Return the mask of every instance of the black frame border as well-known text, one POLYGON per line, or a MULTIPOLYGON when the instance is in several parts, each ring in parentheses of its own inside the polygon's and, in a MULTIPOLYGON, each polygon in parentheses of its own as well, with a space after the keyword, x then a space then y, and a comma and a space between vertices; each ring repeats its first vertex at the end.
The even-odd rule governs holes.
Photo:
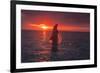
POLYGON ((69 69, 73 69, 86 68, 97 67, 97 6, 89 5, 83 5, 73 4, 69 4, 55 3, 41 2, 26 1, 11 1, 10 7, 11 5, 10 10, 10 16, 11 14, 10 23, 11 23, 10 30, 10 49, 11 47, 10 53, 11 51, 10 55, 11 59, 10 57, 10 71, 11 73, 18 72, 24 72, 35 71, 39 71, 52 70, 56 70, 69 69), (30 68, 20 69, 16 69, 16 6, 17 4, 26 5, 34 5, 49 6, 53 6, 62 7, 66 7, 81 8, 94 9, 94 64, 84 65, 80 65, 68 66, 64 66, 52 67, 48 67, 34 68, 30 68))

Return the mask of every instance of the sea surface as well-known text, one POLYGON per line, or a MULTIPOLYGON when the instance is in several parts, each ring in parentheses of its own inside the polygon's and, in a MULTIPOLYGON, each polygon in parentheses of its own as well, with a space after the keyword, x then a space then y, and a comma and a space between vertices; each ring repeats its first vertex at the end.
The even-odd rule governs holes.
POLYGON ((60 36, 59 40, 61 41, 59 41, 58 50, 56 52, 52 52, 51 49, 51 45, 52 47, 50 39, 51 35, 52 32, 48 31, 44 31, 28 30, 21 30, 21 61, 22 63, 37 62, 53 61, 64 61, 79 60, 85 60, 90 59, 90 33, 88 32, 69 32, 59 31, 60 36))

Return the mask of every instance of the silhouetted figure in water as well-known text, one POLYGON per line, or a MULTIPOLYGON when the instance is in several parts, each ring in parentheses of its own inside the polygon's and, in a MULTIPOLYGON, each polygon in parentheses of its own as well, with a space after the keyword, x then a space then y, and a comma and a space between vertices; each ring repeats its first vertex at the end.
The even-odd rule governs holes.
POLYGON ((56 25, 53 27, 51 39, 52 41, 52 52, 57 52, 58 48, 58 29, 57 31, 58 24, 54 24, 56 25))
POLYGON ((57 31, 58 24, 55 24, 54 28, 53 26, 52 34, 50 40, 52 41, 51 54, 51 60, 56 61, 57 59, 58 46, 58 29, 57 31))

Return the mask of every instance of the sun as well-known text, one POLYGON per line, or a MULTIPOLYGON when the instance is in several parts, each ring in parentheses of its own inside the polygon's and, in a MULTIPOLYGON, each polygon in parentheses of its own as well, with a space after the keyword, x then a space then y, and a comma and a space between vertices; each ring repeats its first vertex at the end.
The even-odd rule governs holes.
POLYGON ((43 29, 47 29, 49 27, 45 26, 42 26, 43 29))
POLYGON ((40 24, 40 27, 45 30, 49 29, 47 28, 49 27, 44 24, 40 24))

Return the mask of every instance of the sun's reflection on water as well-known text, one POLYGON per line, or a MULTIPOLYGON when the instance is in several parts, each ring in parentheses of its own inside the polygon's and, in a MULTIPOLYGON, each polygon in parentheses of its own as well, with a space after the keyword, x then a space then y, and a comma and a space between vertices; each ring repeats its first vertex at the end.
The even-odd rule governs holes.
POLYGON ((46 41, 46 31, 43 31, 43 41, 46 41))

